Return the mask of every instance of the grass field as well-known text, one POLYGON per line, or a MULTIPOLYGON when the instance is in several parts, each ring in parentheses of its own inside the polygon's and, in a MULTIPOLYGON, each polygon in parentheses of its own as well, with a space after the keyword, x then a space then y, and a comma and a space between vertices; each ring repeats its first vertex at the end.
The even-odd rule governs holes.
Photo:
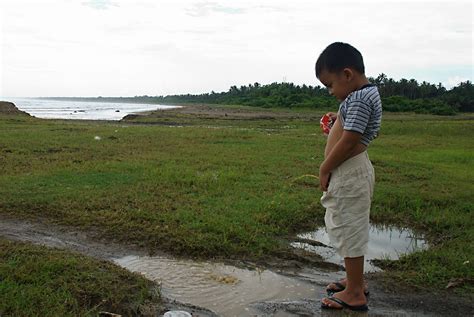
MULTIPOLYGON (((306 110, 302 113, 278 111, 281 116, 256 117, 238 120, 234 118, 211 118, 181 114, 158 114, 128 122, 107 123, 91 122, 49 121, 17 116, 0 116, 0 212, 20 218, 41 219, 54 223, 87 229, 99 229, 104 238, 124 243, 136 243, 151 250, 164 250, 174 254, 205 257, 223 257, 260 259, 277 254, 289 246, 285 243, 287 237, 322 226, 324 212, 319 202, 320 193, 315 179, 303 175, 316 174, 323 157, 325 138, 320 134, 318 119, 322 112, 306 110)), ((428 250, 403 257, 400 261, 383 263, 389 269, 385 274, 410 285, 421 285, 441 290, 453 279, 462 279, 458 292, 473 293, 474 269, 474 221, 472 216, 474 184, 474 117, 470 115, 447 117, 407 114, 385 114, 380 137, 370 146, 369 154, 376 171, 376 187, 371 218, 373 222, 416 229, 425 234, 431 246, 428 250)))
POLYGON ((107 262, 95 260, 69 252, 0 239, 0 315, 5 316, 97 316, 100 311, 120 313, 126 316, 146 315, 151 316, 150 312, 159 311, 160 305, 159 291, 153 283, 138 275, 129 272, 107 262))

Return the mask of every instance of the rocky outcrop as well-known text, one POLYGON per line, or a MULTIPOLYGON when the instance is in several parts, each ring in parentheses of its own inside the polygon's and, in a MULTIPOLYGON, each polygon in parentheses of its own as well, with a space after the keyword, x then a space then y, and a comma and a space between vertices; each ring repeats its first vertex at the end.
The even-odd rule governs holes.
POLYGON ((13 103, 5 101, 0 101, 0 114, 16 115, 20 114, 21 115, 28 115, 29 117, 29 114, 25 112, 18 109, 13 103))

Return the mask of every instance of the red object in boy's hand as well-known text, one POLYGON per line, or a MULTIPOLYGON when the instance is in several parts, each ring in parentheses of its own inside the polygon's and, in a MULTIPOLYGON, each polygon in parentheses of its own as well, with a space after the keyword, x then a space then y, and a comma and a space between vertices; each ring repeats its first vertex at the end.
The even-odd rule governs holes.
POLYGON ((329 134, 330 130, 333 125, 334 121, 332 119, 329 115, 330 114, 324 114, 320 120, 320 126, 323 132, 323 134, 327 136, 329 134))

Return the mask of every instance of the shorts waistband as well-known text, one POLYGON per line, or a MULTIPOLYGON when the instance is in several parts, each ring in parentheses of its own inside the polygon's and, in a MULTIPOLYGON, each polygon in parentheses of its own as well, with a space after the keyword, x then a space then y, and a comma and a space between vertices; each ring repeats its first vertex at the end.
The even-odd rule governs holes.
POLYGON ((331 177, 338 177, 342 176, 355 169, 359 167, 363 167, 372 168, 372 165, 369 159, 369 157, 367 151, 364 151, 350 158, 345 161, 331 172, 331 177))

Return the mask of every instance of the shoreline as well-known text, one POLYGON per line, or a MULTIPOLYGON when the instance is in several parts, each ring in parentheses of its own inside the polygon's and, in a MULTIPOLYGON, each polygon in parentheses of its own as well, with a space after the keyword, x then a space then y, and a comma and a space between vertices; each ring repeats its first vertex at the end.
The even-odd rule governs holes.
POLYGON ((102 121, 119 121, 128 115, 145 113, 146 114, 154 111, 175 109, 180 106, 174 105, 168 105, 136 103, 115 103, 91 102, 64 100, 51 100, 35 99, 33 98, 26 101, 19 99, 9 99, 18 111, 26 113, 31 116, 39 119, 52 120, 79 120, 102 121))

